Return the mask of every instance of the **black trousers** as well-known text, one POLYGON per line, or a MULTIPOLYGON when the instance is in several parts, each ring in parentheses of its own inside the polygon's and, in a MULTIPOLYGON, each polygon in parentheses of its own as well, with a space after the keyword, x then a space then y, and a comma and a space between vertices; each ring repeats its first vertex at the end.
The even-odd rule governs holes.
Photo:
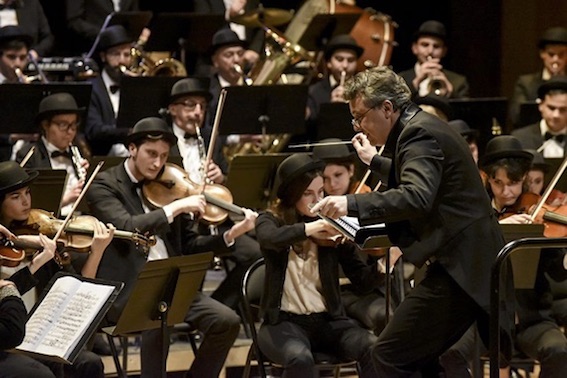
POLYGON ((459 339, 476 319, 482 320, 481 324, 487 325, 488 314, 469 296, 445 270, 439 263, 430 265, 423 281, 413 289, 396 310, 393 317, 379 337, 372 349, 372 357, 376 368, 380 377, 409 377, 436 362, 439 356, 459 339))
POLYGON ((516 333, 516 344, 518 349, 530 357, 539 360, 541 367, 540 378, 557 378, 567 376, 567 339, 564 334, 555 322, 549 321, 542 321, 516 333))

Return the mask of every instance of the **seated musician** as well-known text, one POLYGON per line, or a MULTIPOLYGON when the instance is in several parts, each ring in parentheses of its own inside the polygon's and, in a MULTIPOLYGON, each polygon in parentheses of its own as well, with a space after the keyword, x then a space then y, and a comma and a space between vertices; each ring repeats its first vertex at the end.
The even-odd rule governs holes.
MULTIPOLYGON (((517 322, 516 326, 515 345, 519 351, 540 362, 542 376, 557 377, 564 376, 567 372, 567 339, 553 317, 551 309, 552 297, 546 275, 558 281, 567 280, 567 252, 563 249, 545 249, 540 255, 534 287, 530 289, 520 288, 515 289, 517 322)), ((486 151, 479 161, 479 166, 488 177, 487 186, 494 210, 498 214, 500 223, 509 223, 520 224, 529 222, 529 205, 520 204, 525 195, 525 178, 531 166, 533 156, 530 152, 523 150, 521 144, 515 137, 506 135, 493 138, 486 146, 486 151)), ((447 376, 456 377, 470 377, 467 363, 473 355, 474 328, 472 329, 442 357, 441 361, 446 370, 447 376)))
MULTIPOLYGON (((528 150, 533 156, 533 158, 531 166, 526 176, 525 182, 526 190, 537 195, 541 195, 543 192, 545 181, 546 176, 549 172, 549 164, 545 162, 542 154, 534 150, 528 150)), ((558 205, 562 204, 562 200, 558 205)))
POLYGON ((17 26, 10 25, 0 28, 0 84, 6 82, 20 82, 24 80, 21 73, 23 72, 27 65, 29 60, 28 55, 32 40, 31 36, 25 34, 21 28, 17 26), (19 75, 16 73, 16 69, 20 70, 19 75))
POLYGON ((445 69, 441 63, 447 52, 447 36, 445 26, 439 22, 432 19, 421 24, 414 36, 411 49, 417 60, 413 68, 400 72, 399 75, 403 77, 411 90, 414 96, 425 96, 434 91, 432 87, 436 85, 431 81, 435 80, 441 88, 439 95, 450 98, 461 98, 469 96, 469 86, 466 77, 452 71, 445 69))
MULTIPOLYGON (((31 156, 24 166, 28 168, 41 168, 64 169, 68 172, 68 178, 61 203, 61 215, 66 216, 80 193, 85 182, 86 174, 89 165, 87 160, 77 156, 73 157, 71 148, 80 148, 75 145, 80 121, 80 116, 84 109, 79 108, 73 96, 67 93, 57 93, 46 97, 40 102, 39 111, 36 119, 41 129, 41 139, 34 143, 30 143, 19 150, 16 156, 16 162, 21 162, 27 155, 32 147, 36 148, 31 156)), ((85 155, 85 151, 79 155, 85 155)))
POLYGON ((545 158, 563 158, 565 155, 565 148, 567 129, 567 76, 555 76, 550 79, 539 86, 537 93, 539 103, 538 108, 541 116, 540 122, 517 129, 512 132, 512 135, 519 139, 524 149, 529 149, 540 150, 545 158))
POLYGON ((478 161, 478 130, 471 128, 464 120, 458 119, 448 121, 448 125, 457 131, 467 142, 473 158, 476 164, 478 161))
MULTIPOLYGON (((23 229, 28 220, 31 209, 31 198, 29 185, 37 176, 37 172, 28 173, 16 163, 12 161, 0 163, 0 194, 1 198, 0 217, 0 222, 12 230, 23 229)), ((42 290, 55 273, 61 269, 53 260, 55 243, 43 235, 34 236, 29 235, 24 239, 41 244, 44 250, 33 258, 30 265, 16 272, 11 278, 22 294, 36 286, 42 290)), ((41 362, 50 368, 57 377, 63 378, 63 374, 79 378, 85 377, 100 378, 104 377, 104 367, 99 356, 87 350, 82 350, 73 365, 68 365, 64 367, 60 364, 45 362, 41 362)), ((108 227, 98 221, 94 226, 93 241, 88 256, 81 267, 77 265, 76 269, 85 277, 94 278, 100 261, 107 246, 113 237, 113 226, 108 227)), ((14 365, 20 358, 17 354, 16 355, 0 357, 0 371, 5 371, 4 366, 15 371, 20 371, 14 365)), ((65 266, 70 272, 75 272, 74 264, 65 266)), ((40 367, 37 374, 46 369, 40 367)), ((82 259, 76 259, 73 263, 80 261, 82 259)), ((26 369, 31 366, 26 363, 26 369)), ((23 376, 36 376, 32 374, 23 376)), ((33 363, 31 367, 37 366, 33 363)))
MULTIPOLYGON (((110 321, 117 321, 140 272, 148 259, 155 260, 186 254, 204 252, 212 250, 230 252, 235 239, 252 229, 257 214, 244 208, 245 218, 222 234, 203 236, 194 231, 194 218, 204 213, 206 203, 203 195, 192 195, 174 201, 164 207, 150 210, 143 201, 139 183, 155 179, 166 163, 171 148, 177 144, 177 138, 165 121, 151 117, 140 120, 134 127, 127 140, 130 156, 124 163, 106 170, 97 176, 87 194, 88 205, 93 215, 105 222, 110 222, 127 231, 148 232, 156 236, 157 244, 149 249, 149 255, 143 253, 132 243, 116 240, 111 243, 100 264, 97 277, 124 282, 125 286, 107 316, 110 321)), ((187 377, 217 377, 221 371, 227 355, 240 330, 240 318, 232 309, 198 291, 185 319, 205 335, 187 377)), ((157 330, 143 331, 141 350, 141 377, 156 377, 161 375, 160 347, 161 331, 157 330)))
POLYGON ((114 156, 128 156, 128 151, 123 145, 130 130, 126 128, 117 128, 116 121, 120 104, 120 82, 123 75, 120 67, 130 67, 132 59, 130 50, 134 41, 123 26, 115 25, 107 28, 101 33, 97 51, 102 62, 102 67, 100 75, 92 80, 92 94, 84 131, 93 155, 103 156, 107 155, 114 156))
POLYGON ((284 367, 286 377, 315 377, 314 352, 325 352, 342 358, 358 360, 360 377, 375 377, 376 373, 371 363, 370 348, 377 338, 347 317, 340 298, 338 263, 352 282, 362 290, 374 287, 383 280, 383 275, 379 274, 377 264, 367 265, 356 255, 356 247, 350 243, 333 246, 318 245, 335 233, 333 228, 324 220, 316 218, 310 213, 310 207, 318 202, 323 196, 322 162, 311 158, 306 154, 295 154, 282 161, 276 173, 280 183, 277 192, 278 199, 272 208, 258 217, 256 224, 256 232, 266 263, 266 276, 262 304, 263 323, 258 333, 258 344, 261 350, 268 358, 284 367))
MULTIPOLYGON (((171 117, 173 132, 177 137, 177 144, 172 147, 170 154, 174 156, 181 156, 183 160, 183 165, 191 180, 196 183, 201 183, 206 180, 216 184, 223 184, 226 180, 228 169, 228 164, 223 154, 220 138, 213 147, 214 151, 209 167, 203 167, 206 159, 206 151, 210 148, 211 128, 204 128, 207 105, 211 98, 207 79, 187 78, 178 81, 172 86, 168 112, 171 117), (202 135, 202 142, 198 141, 197 129, 198 127, 202 135)), ((248 235, 243 235, 236 239, 232 252, 224 257, 234 263, 234 267, 229 270, 226 278, 212 295, 213 298, 233 309, 237 309, 240 302, 240 283, 248 267, 262 256, 257 242, 248 235)), ((228 218, 226 221, 215 227, 220 234, 224 233, 235 224, 228 218)), ((200 234, 210 234, 211 230, 206 227, 200 227, 200 234)))

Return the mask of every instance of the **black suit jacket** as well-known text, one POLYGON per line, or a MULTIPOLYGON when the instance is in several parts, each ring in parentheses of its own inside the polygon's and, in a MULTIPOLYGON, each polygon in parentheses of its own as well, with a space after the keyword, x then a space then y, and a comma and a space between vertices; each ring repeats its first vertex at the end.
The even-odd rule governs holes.
MULTIPOLYGON (((164 211, 160 208, 147 213, 143 210, 141 201, 132 182, 125 171, 124 165, 121 164, 98 174, 87 193, 87 201, 92 214, 102 222, 114 224, 118 230, 134 231, 158 235, 164 240, 169 256, 197 253, 213 250, 231 252, 224 242, 222 235, 212 236, 200 236, 193 229, 193 223, 188 216, 182 215, 175 218, 173 223, 169 224, 164 211)), ((146 253, 131 241, 114 239, 105 252, 98 269, 97 277, 124 282, 125 286, 109 312, 108 319, 115 322, 118 318, 132 290, 137 278, 147 259, 146 253)))
POLYGON ((515 125, 519 122, 520 104, 537 100, 537 90, 544 81, 542 77, 542 71, 537 72, 520 76, 516 82, 514 88, 514 92, 510 101, 510 106, 509 110, 511 119, 514 125, 515 125))
POLYGON ((54 37, 51 31, 49 24, 39 0, 25 0, 21 8, 16 9, 18 24, 24 33, 30 35, 33 39, 31 49, 35 50, 40 56, 45 56, 49 54, 54 44, 54 37))
MULTIPOLYGON (((265 286, 261 305, 264 316, 264 321, 268 324, 278 323, 279 319, 280 306, 289 254, 289 248, 293 244, 307 239, 304 222, 291 225, 285 225, 271 213, 265 212, 258 217, 256 223, 256 235, 266 262, 265 286)), ((318 247, 319 271, 323 294, 328 312, 335 319, 347 317, 341 301, 339 283, 339 263, 350 281, 363 292, 368 292, 382 283, 384 277, 378 273, 376 264, 368 265, 360 259, 353 244, 349 243, 333 247, 318 247)))
MULTIPOLYGON (((450 98, 463 98, 469 96, 469 85, 466 77, 455 72, 443 69, 443 72, 446 76, 453 86, 453 91, 451 94, 450 98)), ((406 70, 399 73, 399 76, 403 77, 409 87, 414 95, 418 92, 418 88, 415 88, 412 83, 416 76, 415 69, 411 67, 411 69, 406 70)))
POLYGON ((504 244, 503 236, 467 144, 461 136, 436 117, 422 111, 416 105, 412 104, 402 111, 386 142, 386 150, 392 153, 392 159, 378 156, 373 157, 371 168, 387 180, 388 191, 353 195, 347 195, 350 215, 357 216, 362 225, 367 225, 386 222, 388 235, 393 244, 399 246, 404 254, 404 259, 420 267, 429 259, 435 258, 471 297, 485 310, 489 311, 490 274, 493 261, 504 244))
POLYGON ((327 77, 314 84, 309 87, 307 105, 310 111, 310 120, 315 120, 318 116, 321 104, 331 102, 331 96, 332 88, 328 77, 327 77))
POLYGON ((29 168, 52 168, 48 152, 42 140, 41 139, 34 143, 27 143, 17 152, 16 156, 16 160, 19 164, 34 145, 36 149, 24 167, 29 168))
POLYGON ((544 139, 541 133, 541 129, 539 123, 529 125, 512 131, 511 135, 516 137, 520 142, 524 149, 530 149, 537 150, 544 143, 544 139))
POLYGON ((129 132, 129 128, 117 128, 115 114, 107 91, 101 75, 91 80, 92 86, 91 98, 84 131, 86 139, 91 148, 92 154, 102 156, 107 155, 112 145, 116 143, 124 143, 129 132))

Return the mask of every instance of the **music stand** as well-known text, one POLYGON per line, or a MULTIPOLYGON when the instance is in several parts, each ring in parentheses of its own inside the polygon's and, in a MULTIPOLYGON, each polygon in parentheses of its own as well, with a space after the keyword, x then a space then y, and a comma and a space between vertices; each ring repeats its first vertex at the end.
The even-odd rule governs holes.
POLYGON ((308 87, 304 85, 272 85, 268 86, 233 86, 225 88, 226 96, 220 117, 219 135, 242 134, 278 134, 282 133, 301 134, 305 132, 305 110, 307 101, 308 87))
POLYGON ((231 162, 226 184, 226 186, 233 195, 234 203, 240 206, 252 209, 266 209, 269 201, 273 199, 273 190, 276 178, 276 169, 289 154, 267 154, 263 155, 236 155, 231 162))
POLYGON ((151 11, 131 11, 129 12, 122 12, 114 13, 111 18, 109 22, 108 26, 117 25, 122 25, 128 32, 132 38, 137 39, 141 33, 143 29, 147 26, 152 18, 153 14, 151 11))
POLYGON ((120 105, 116 123, 118 128, 132 128, 137 122, 143 118, 152 116, 158 117, 160 108, 166 108, 169 102, 171 87, 182 77, 123 77, 120 88, 121 95, 120 100, 120 105))
POLYGON ((317 14, 310 22, 298 43, 300 46, 309 51, 317 51, 323 49, 329 40, 334 36, 342 34, 349 34, 360 17, 361 13, 338 13, 334 14, 317 14))
POLYGON ((448 99, 453 111, 453 119, 463 119, 473 129, 478 130, 479 134, 477 143, 479 148, 479 156, 483 155, 486 144, 494 136, 507 133, 506 125, 507 117, 507 99, 504 97, 497 97, 493 98, 481 98, 459 99, 448 99), (500 130, 493 130, 493 118, 497 121, 500 126, 500 130))
POLYGON ((33 169, 39 172, 37 177, 30 185, 32 200, 32 208, 41 209, 51 212, 57 217, 59 216, 61 200, 66 187, 68 176, 68 172, 63 169, 59 169, 55 170, 51 169, 33 169))
MULTIPOLYGON (((510 256, 510 260, 513 268, 514 286, 517 289, 530 289, 534 287, 539 261, 540 253, 539 248, 530 248, 534 251, 530 253, 515 253, 510 256)), ((543 237, 544 229, 544 224, 500 224, 501 229, 506 243, 515 240, 523 238, 543 237)))
POLYGON ((321 104, 318 116, 316 122, 316 140, 320 140, 328 138, 338 138, 342 140, 351 140, 355 133, 351 123, 352 117, 347 103, 331 102, 321 104))
POLYGON ((542 119, 541 114, 539 110, 539 104, 534 101, 532 102, 525 102, 520 104, 520 109, 518 121, 516 125, 513 125, 517 128, 520 128, 524 126, 532 124, 537 123, 542 119))
POLYGON ((16 83, 7 83, 0 85, 0 103, 4 105, 0 107, 0 119, 2 123, 2 133, 8 134, 11 133, 37 133, 39 128, 36 122, 36 116, 39 108, 39 104, 44 97, 56 93, 66 92, 72 95, 75 99, 79 107, 85 108, 82 118, 86 117, 90 100, 92 87, 90 82, 76 82, 74 83, 62 83, 32 84, 24 85, 16 83))
MULTIPOLYGON (((110 336, 122 336, 142 331, 161 328, 162 338, 161 358, 162 364, 162 377, 166 378, 166 357, 169 346, 168 327, 183 322, 191 304, 200 287, 205 274, 212 260, 213 252, 183 256, 178 256, 160 260, 148 261, 138 276, 138 279, 118 320, 116 326, 102 329, 110 336)), ((111 347, 115 347, 111 337, 109 337, 111 347)), ((128 294, 123 291, 121 295, 128 294)))

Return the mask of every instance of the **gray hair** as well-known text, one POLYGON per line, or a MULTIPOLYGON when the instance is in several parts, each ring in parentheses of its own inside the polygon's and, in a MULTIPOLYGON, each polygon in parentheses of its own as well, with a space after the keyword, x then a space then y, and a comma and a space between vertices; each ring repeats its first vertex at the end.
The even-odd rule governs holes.
POLYGON ((398 110, 406 106, 411 100, 411 92, 404 79, 396 74, 390 69, 386 67, 377 67, 360 72, 346 82, 345 85, 344 98, 349 101, 354 99, 358 96, 360 96, 365 106, 370 107, 380 106, 385 100, 391 101, 395 110, 398 110))

